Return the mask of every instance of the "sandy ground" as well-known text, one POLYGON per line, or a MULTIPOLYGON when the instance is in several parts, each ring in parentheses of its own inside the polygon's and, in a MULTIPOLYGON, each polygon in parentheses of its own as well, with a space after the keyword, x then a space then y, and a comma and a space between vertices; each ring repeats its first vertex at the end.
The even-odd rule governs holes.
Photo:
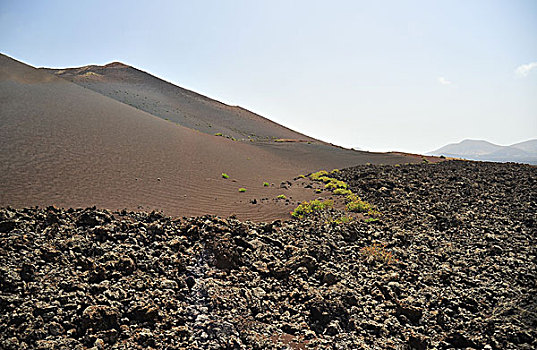
MULTIPOLYGON (((109 209, 160 210, 171 216, 186 216, 206 214, 228 215, 236 214, 239 219, 266 220, 289 217, 290 203, 271 205, 252 205, 251 199, 273 198, 282 193, 281 182, 316 170, 340 168, 363 163, 388 164, 414 162, 422 159, 402 155, 379 154, 346 150, 318 142, 307 143, 289 142, 237 141, 204 133, 155 116, 144 111, 1 55, 0 58, 0 206, 22 207, 55 205, 61 207, 79 207, 96 206, 109 209), (229 179, 222 178, 223 171, 229 175, 229 179), (263 187, 264 181, 275 186, 263 187), (246 192, 240 193, 238 188, 246 188, 246 192)), ((274 131, 278 137, 300 138, 299 134, 277 126, 263 118, 258 134, 274 131)), ((296 202, 315 197, 311 190, 298 186, 285 191, 296 202)), ((256 123, 249 123, 248 128, 254 127, 256 123)))

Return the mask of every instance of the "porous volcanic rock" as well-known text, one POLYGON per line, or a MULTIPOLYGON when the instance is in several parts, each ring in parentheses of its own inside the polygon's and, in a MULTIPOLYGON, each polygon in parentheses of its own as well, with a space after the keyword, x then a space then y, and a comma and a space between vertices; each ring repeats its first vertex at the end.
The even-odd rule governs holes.
POLYGON ((529 349, 537 347, 536 253, 537 169, 523 165, 463 162, 446 162, 433 165, 363 166, 342 170, 337 176, 347 182, 352 190, 384 213, 378 221, 338 224, 328 218, 336 212, 306 219, 258 224, 209 216, 175 219, 157 213, 111 212, 95 208, 80 209, 36 208, 0 210, 0 349, 265 349, 456 348, 529 349), (394 255, 391 262, 366 255, 364 247, 381 246, 383 252, 394 255))

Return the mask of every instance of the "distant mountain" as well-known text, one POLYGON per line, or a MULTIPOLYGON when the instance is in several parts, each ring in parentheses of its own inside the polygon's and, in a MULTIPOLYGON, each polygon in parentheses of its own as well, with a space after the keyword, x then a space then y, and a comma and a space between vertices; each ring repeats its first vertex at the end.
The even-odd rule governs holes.
POLYGON ((527 152, 533 153, 537 153, 537 139, 532 139, 534 140, 530 140, 511 145, 511 147, 514 147, 523 150, 527 152))
POLYGON ((462 142, 450 144, 428 153, 428 155, 443 156, 473 160, 501 162, 512 162, 533 164, 537 164, 537 139, 533 139, 527 141, 518 143, 508 146, 501 146, 482 140, 463 140, 462 142))

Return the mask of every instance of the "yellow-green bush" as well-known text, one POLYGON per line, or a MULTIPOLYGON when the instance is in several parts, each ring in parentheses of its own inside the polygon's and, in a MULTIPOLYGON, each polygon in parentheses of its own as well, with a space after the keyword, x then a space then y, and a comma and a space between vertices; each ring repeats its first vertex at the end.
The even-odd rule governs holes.
POLYGON ((362 200, 355 194, 351 194, 346 197, 347 204, 346 207, 347 211, 355 212, 366 213, 371 216, 379 216, 382 214, 378 210, 369 203, 362 200))
POLYGON ((302 219, 311 214, 317 212, 333 207, 333 201, 329 200, 322 201, 318 200, 313 200, 311 201, 307 201, 300 204, 291 214, 293 217, 297 218, 302 219))
POLYGON ((346 183, 342 181, 335 179, 331 179, 325 186, 326 189, 330 189, 334 190, 339 188, 346 189, 348 187, 346 183))
POLYGON ((342 188, 338 188, 333 191, 333 193, 336 195, 349 195, 353 192, 347 189, 342 188))
POLYGON ((319 180, 319 178, 324 176, 328 175, 328 172, 324 170, 321 170, 321 171, 314 173, 313 172, 310 176, 311 179, 315 181, 319 180))

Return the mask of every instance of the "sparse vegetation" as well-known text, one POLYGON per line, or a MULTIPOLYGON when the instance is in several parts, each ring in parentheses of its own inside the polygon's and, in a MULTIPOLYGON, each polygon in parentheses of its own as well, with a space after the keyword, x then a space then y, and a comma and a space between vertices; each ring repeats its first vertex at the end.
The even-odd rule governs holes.
POLYGON ((346 189, 348 187, 346 183, 342 181, 332 178, 330 178, 330 180, 325 186, 326 189, 332 189, 334 190, 339 188, 346 189))
POLYGON ((342 215, 335 218, 333 217, 328 220, 327 223, 344 224, 348 223, 353 221, 355 219, 351 216, 347 215, 342 215))
MULTIPOLYGON (((340 188, 347 189, 347 184, 343 181, 338 180, 335 178, 333 178, 326 175, 330 174, 325 170, 321 170, 321 171, 314 173, 311 174, 310 177, 313 181, 320 181, 326 184, 325 188, 334 190, 340 188)), ((331 171, 331 175, 332 174, 339 172, 338 168, 331 171)))
POLYGON ((378 218, 368 218, 364 220, 364 222, 369 223, 375 222, 379 220, 378 218))
MULTIPOLYGON (((366 213, 370 216, 381 216, 380 212, 376 210, 374 206, 362 200, 350 190, 349 190, 346 182, 327 176, 330 174, 336 174, 341 171, 338 169, 334 169, 329 173, 323 170, 310 174, 309 177, 314 181, 319 181, 325 183, 325 189, 330 190, 336 195, 341 195, 346 196, 346 210, 351 212, 366 213)), ((316 189, 315 192, 320 193, 321 189, 316 189)))
POLYGON ((318 200, 313 200, 311 201, 307 201, 300 204, 291 214, 293 217, 297 218, 302 219, 311 214, 317 212, 333 207, 333 201, 329 200, 322 201, 318 200))
POLYGON ((244 188, 239 188, 238 191, 242 193, 247 191, 246 190, 245 188, 244 188))
POLYGON ((326 176, 322 176, 315 180, 315 181, 319 181, 325 183, 326 183, 330 182, 331 178, 326 176))
POLYGON ((352 191, 351 191, 347 189, 341 188, 337 188, 332 192, 336 195, 344 195, 346 196, 352 194, 352 191))
POLYGON ((391 252, 386 251, 385 245, 380 244, 376 243, 371 246, 364 247, 360 251, 362 258, 368 263, 375 263, 386 264, 388 265, 397 261, 391 252))
POLYGON ((321 171, 313 173, 309 176, 312 180, 317 181, 322 177, 328 175, 328 172, 324 170, 321 170, 321 171))
POLYGON ((347 203, 346 209, 349 211, 354 212, 358 212, 363 213, 367 212, 371 209, 372 209, 370 204, 366 202, 359 199, 354 201, 347 203))
POLYGON ((362 200, 355 194, 351 194, 346 197, 347 204, 346 207, 347 211, 363 213, 366 213, 371 216, 379 216, 382 214, 376 210, 374 206, 367 202, 362 200))
POLYGON ((227 173, 223 173, 221 174, 222 178, 227 179, 229 179, 229 175, 227 173))

